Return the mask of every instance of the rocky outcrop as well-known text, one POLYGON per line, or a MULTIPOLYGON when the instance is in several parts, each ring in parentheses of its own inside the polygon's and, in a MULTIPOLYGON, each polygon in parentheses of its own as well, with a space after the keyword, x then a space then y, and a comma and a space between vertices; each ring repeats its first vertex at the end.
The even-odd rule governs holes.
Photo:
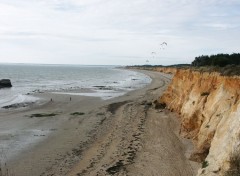
POLYGON ((11 81, 8 79, 3 79, 1 80, 0 81, 0 88, 8 88, 12 87, 11 81))
POLYGON ((220 76, 220 74, 215 72, 209 73, 203 73, 188 69, 184 70, 177 70, 173 79, 170 85, 162 97, 157 100, 161 103, 165 103, 170 110, 179 113, 181 124, 180 134, 187 138, 192 139, 195 147, 190 159, 199 162, 203 162, 203 168, 199 170, 199 175, 222 175, 232 168, 233 169, 232 156, 239 155, 240 147, 240 77, 236 76, 229 77, 225 76, 220 76))

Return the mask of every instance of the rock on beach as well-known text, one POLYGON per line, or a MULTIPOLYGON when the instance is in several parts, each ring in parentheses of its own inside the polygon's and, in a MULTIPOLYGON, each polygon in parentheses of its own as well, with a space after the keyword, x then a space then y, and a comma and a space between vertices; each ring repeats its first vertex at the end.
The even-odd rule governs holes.
POLYGON ((0 82, 0 88, 8 88, 12 87, 12 85, 10 79, 1 79, 0 82))

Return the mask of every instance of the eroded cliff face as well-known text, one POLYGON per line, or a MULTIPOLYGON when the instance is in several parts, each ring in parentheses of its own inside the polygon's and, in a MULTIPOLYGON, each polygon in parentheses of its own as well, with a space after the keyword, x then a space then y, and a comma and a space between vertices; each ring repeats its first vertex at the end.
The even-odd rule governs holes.
POLYGON ((177 70, 171 84, 159 101, 166 103, 168 108, 171 110, 179 113, 181 122, 181 127, 180 134, 185 137, 192 139, 195 147, 190 159, 195 161, 202 162, 204 161, 204 168, 199 170, 199 175, 221 175, 233 167, 231 161, 231 157, 236 154, 240 155, 239 151, 240 145, 240 77, 229 77, 221 76, 217 73, 202 73, 188 69, 186 70, 177 70))
POLYGON ((162 72, 165 73, 170 74, 174 74, 178 71, 177 70, 176 68, 168 67, 156 67, 151 69, 155 70, 154 71, 162 72))
POLYGON ((146 67, 148 66, 144 67, 132 66, 126 68, 135 69, 148 70, 152 71, 156 71, 165 73, 170 74, 175 74, 177 71, 177 69, 172 67, 146 67))

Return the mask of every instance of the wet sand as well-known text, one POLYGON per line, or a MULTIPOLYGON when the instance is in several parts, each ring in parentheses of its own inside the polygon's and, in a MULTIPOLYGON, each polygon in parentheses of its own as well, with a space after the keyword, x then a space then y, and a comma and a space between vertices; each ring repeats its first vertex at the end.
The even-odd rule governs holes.
POLYGON ((43 176, 52 175, 60 176, 87 175, 167 175, 196 175, 198 164, 189 161, 187 158, 188 153, 191 148, 191 143, 179 137, 178 134, 179 124, 175 114, 171 113, 166 110, 157 110, 150 103, 157 99, 167 87, 171 79, 170 75, 154 72, 140 71, 150 76, 153 80, 151 84, 142 89, 133 91, 119 97, 107 100, 102 100, 96 97, 90 97, 71 95, 71 102, 68 95, 48 93, 39 94, 40 97, 53 100, 40 105, 25 109, 10 111, 0 112, 0 141, 2 145, 2 162, 8 163, 3 169, 8 168, 11 173, 16 176, 35 176, 39 175, 43 176), (34 117, 30 118, 30 115, 38 113, 54 113, 58 115, 51 117, 34 117), (83 112, 83 115, 70 115, 75 112, 83 112), (9 144, 4 147, 4 143, 9 144))

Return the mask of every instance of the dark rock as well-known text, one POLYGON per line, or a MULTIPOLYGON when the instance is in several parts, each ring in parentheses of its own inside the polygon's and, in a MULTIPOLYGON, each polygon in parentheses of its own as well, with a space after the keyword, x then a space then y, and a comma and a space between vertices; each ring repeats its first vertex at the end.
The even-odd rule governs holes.
POLYGON ((113 175, 121 171, 121 168, 122 170, 124 166, 123 161, 124 160, 119 160, 115 165, 107 169, 106 172, 112 175, 113 175))
POLYGON ((34 102, 27 102, 23 103, 18 103, 5 106, 4 106, 0 108, 7 109, 14 109, 24 107, 26 107, 30 105, 34 104, 34 102))
POLYGON ((11 81, 8 79, 3 79, 1 80, 0 81, 0 88, 8 88, 12 87, 11 81))
POLYGON ((155 106, 155 109, 165 109, 166 107, 166 103, 159 102, 156 100, 153 102, 155 106))
POLYGON ((99 89, 100 90, 112 90, 112 88, 111 87, 101 86, 92 86, 99 89))
POLYGON ((152 102, 147 102, 146 105, 151 106, 152 104, 152 102))
POLYGON ((105 88, 107 86, 94 86, 92 87, 101 88, 105 88))
POLYGON ((113 103, 108 105, 107 110, 108 111, 112 113, 112 114, 116 114, 114 113, 122 106, 127 103, 129 102, 127 101, 122 101, 124 102, 119 102, 113 103))

